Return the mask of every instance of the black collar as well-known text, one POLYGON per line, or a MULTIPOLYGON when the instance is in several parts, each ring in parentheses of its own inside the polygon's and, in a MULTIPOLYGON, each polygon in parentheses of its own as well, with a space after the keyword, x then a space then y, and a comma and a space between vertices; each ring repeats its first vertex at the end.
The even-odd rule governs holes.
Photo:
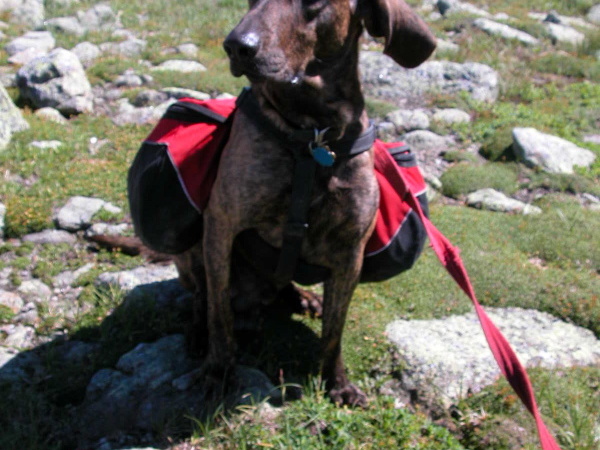
POLYGON ((298 144, 293 146, 295 152, 299 149, 303 152, 305 148, 309 152, 314 147, 324 146, 334 154, 334 159, 354 156, 369 150, 373 145, 376 138, 376 131, 374 125, 371 123, 368 128, 358 137, 353 136, 351 137, 343 136, 339 139, 330 142, 327 138, 327 133, 328 129, 323 130, 309 129, 296 129, 290 132, 284 132, 271 121, 262 111, 256 98, 253 94, 251 88, 248 87, 243 89, 236 102, 237 107, 245 112, 248 117, 277 137, 283 142, 288 142, 292 144, 298 144))

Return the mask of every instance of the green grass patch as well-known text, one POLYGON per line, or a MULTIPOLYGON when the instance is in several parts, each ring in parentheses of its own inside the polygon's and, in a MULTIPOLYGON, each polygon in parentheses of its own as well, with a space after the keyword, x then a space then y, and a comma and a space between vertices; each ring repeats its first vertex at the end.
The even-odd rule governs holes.
POLYGON ((487 188, 492 188, 503 192, 510 195, 516 191, 518 187, 517 172, 514 167, 509 165, 496 163, 490 163, 482 165, 475 165, 467 163, 461 163, 453 166, 444 173, 441 178, 443 194, 450 197, 457 198, 480 189, 487 188))

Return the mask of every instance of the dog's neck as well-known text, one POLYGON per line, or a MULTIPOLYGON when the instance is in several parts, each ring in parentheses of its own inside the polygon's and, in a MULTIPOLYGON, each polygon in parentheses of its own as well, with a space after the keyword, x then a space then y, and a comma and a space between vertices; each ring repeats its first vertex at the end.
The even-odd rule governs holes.
POLYGON ((369 125, 358 73, 358 43, 346 53, 344 60, 339 60, 318 71, 315 75, 305 74, 298 83, 280 83, 262 82, 253 84, 252 89, 265 115, 284 132, 301 129, 318 130, 330 129, 329 135, 339 138, 360 135, 369 125))

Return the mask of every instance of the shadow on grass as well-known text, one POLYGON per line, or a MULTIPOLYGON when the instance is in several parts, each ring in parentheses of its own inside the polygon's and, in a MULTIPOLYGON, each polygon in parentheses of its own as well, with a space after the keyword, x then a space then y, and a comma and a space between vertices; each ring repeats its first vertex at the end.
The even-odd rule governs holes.
MULTIPOLYGON (((183 390, 175 388, 171 382, 201 366, 201 359, 189 353, 184 334, 191 326, 191 297, 175 280, 138 286, 105 318, 98 317, 95 324, 84 326, 67 337, 61 336, 30 350, 10 355, 0 355, 6 362, 0 369, 0 449, 60 449, 95 448, 94 443, 105 437, 121 446, 140 445, 167 446, 191 436, 194 420, 207 421, 225 404, 208 400, 201 382, 183 390)), ((245 371, 247 379, 240 388, 254 390, 257 385, 287 383, 305 384, 307 379, 318 372, 319 339, 309 327, 294 318, 290 312, 280 308, 266 311, 264 330, 260 335, 239 337, 240 361, 253 367, 245 371)), ((288 399, 298 395, 300 390, 287 389, 288 399)), ((237 402, 243 392, 237 391, 237 402)))

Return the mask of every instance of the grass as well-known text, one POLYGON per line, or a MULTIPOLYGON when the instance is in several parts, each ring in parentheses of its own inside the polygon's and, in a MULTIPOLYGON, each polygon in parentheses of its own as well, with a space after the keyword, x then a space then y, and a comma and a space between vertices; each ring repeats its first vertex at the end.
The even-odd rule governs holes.
MULTIPOLYGON (((436 34, 460 44, 459 53, 443 55, 457 62, 474 61, 490 65, 501 74, 501 97, 492 105, 476 104, 466 96, 424 99, 430 107, 459 107, 470 112, 474 121, 447 129, 464 145, 482 143, 481 154, 491 162, 481 164, 460 149, 445 156, 455 164, 443 177, 445 195, 459 197, 481 187, 494 187, 512 195, 517 189, 545 189, 551 193, 535 203, 545 211, 539 216, 513 216, 439 204, 432 205, 432 221, 460 248, 480 301, 486 306, 515 306, 539 309, 600 334, 600 255, 595 242, 600 242, 598 213, 582 208, 573 197, 574 193, 600 194, 600 145, 582 143, 583 135, 596 133, 600 126, 600 89, 597 59, 598 33, 587 31, 585 44, 575 49, 552 46, 544 27, 526 16, 528 12, 555 9, 563 15, 584 15, 595 0, 534 0, 527 2, 470 0, 473 4, 516 17, 512 25, 543 39, 539 49, 497 39, 471 28, 472 17, 457 15, 431 24, 436 34), (530 171, 511 160, 512 127, 529 126, 568 139, 595 152, 599 157, 592 167, 567 177, 530 171)), ((469 302, 444 272, 431 251, 427 250, 411 272, 383 283, 359 285, 349 312, 344 340, 345 357, 350 377, 368 394, 372 405, 364 411, 335 408, 325 397, 318 380, 315 356, 321 322, 305 316, 268 321, 265 342, 257 357, 258 368, 271 375, 283 369, 285 382, 302 385, 304 398, 289 402, 272 418, 264 413, 265 406, 251 404, 234 413, 219 413, 207 422, 192 419, 194 431, 185 437, 197 448, 365 448, 482 449, 537 448, 530 419, 503 381, 459 402, 452 418, 433 424, 424 410, 396 409, 392 400, 379 394, 381 386, 400 372, 383 331, 392 318, 417 319, 438 318, 470 311, 469 302)), ((0 448, 40 449, 73 448, 74 442, 56 440, 57 431, 69 424, 66 409, 82 400, 88 380, 99 368, 112 367, 120 355, 141 343, 182 330, 187 319, 176 311, 157 310, 154 299, 142 295, 134 301, 125 301, 122 291, 97 289, 92 283, 100 272, 136 267, 144 261, 110 252, 89 253, 84 247, 17 245, 0 246, 1 267, 13 269, 8 279, 14 289, 21 283, 20 269, 26 268, 47 284, 59 273, 93 261, 95 268, 78 280, 80 313, 73 322, 41 306, 37 333, 49 336, 66 329, 70 338, 100 345, 87 364, 60 365, 50 344, 42 348, 50 377, 16 393, 10 386, 0 386, 0 448)), ((32 129, 15 134, 11 144, 0 156, 0 200, 7 206, 6 237, 11 238, 52 227, 52 212, 74 195, 98 196, 127 210, 126 171, 150 125, 117 127, 106 117, 92 116, 73 117, 65 127, 45 122, 24 109, 32 129), (60 150, 39 150, 28 146, 32 140, 62 140, 60 150), (112 141, 92 156, 87 147, 92 137, 112 141)), ((129 68, 147 74, 147 61, 155 65, 170 57, 161 50, 190 41, 199 46, 198 60, 209 69, 199 76, 152 72, 154 88, 179 86, 216 94, 223 92, 237 93, 246 80, 231 78, 221 42, 227 31, 239 20, 248 3, 243 0, 185 0, 174 4, 161 0, 110 1, 124 25, 149 42, 139 61, 111 56, 100 57, 86 72, 93 85, 109 82, 129 68)), ((532 377, 542 411, 565 450, 597 449, 600 374, 597 368, 575 368, 561 371, 533 370, 532 377)), ((97 3, 91 0, 76 2, 47 2, 47 17, 66 16, 97 3)), ((369 116, 382 117, 397 106, 367 98, 369 116)), ((97 44, 117 39, 100 31, 83 37, 97 44)), ((58 34, 58 44, 70 48, 80 39, 58 34)), ((8 308, 0 308, 0 323, 10 323, 14 315, 8 308)), ((3 31, 12 38, 26 28, 12 25, 3 31)), ((101 216, 94 220, 119 220, 123 217, 101 216)), ((18 103, 18 92, 13 88, 9 92, 18 103)), ((0 49, 0 62, 5 63, 7 55, 0 49)), ((181 437, 166 435, 176 443, 181 437)))

